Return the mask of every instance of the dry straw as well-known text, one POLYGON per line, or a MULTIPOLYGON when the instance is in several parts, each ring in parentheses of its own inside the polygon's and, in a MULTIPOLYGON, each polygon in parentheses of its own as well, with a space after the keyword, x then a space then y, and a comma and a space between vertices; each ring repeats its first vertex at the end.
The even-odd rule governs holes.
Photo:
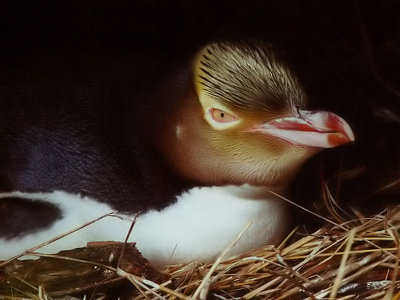
MULTIPOLYGON (((147 278, 122 267, 120 257, 116 266, 105 265, 98 261, 88 261, 84 259, 76 259, 62 255, 50 256, 59 260, 75 260, 80 263, 107 269, 115 283, 122 288, 116 289, 108 283, 107 288, 100 289, 101 285, 97 285, 95 289, 86 289, 84 293, 80 290, 79 296, 88 299, 104 299, 110 292, 114 297, 120 291, 128 299, 289 299, 400 299, 400 290, 398 277, 400 252, 399 243, 400 207, 393 207, 373 217, 359 217, 353 220, 337 224, 331 221, 311 235, 301 235, 295 228, 278 247, 267 245, 243 255, 226 260, 230 249, 240 238, 245 229, 231 245, 214 261, 207 264, 201 264, 194 262, 189 264, 169 266, 162 270, 167 276, 147 278)), ((64 295, 47 289, 46 282, 37 283, 29 282, 25 276, 12 273, 10 265, 16 261, 9 261, 2 264, 0 276, 0 299, 63 299, 64 295), (9 281, 11 277, 20 284, 11 288, 9 281)), ((66 274, 77 274, 72 270, 61 270, 66 274)), ((54 268, 54 275, 62 271, 54 268)))

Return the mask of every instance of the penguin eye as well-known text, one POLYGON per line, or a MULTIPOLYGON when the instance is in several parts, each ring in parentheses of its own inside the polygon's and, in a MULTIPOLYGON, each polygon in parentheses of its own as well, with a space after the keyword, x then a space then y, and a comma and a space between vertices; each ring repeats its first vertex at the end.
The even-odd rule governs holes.
POLYGON ((212 119, 215 121, 219 123, 229 123, 237 120, 237 117, 220 109, 212 108, 209 111, 209 113, 212 119))

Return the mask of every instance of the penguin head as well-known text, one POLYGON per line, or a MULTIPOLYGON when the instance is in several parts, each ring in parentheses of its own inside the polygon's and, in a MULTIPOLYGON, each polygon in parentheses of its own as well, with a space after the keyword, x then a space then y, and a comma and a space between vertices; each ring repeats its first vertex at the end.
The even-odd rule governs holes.
POLYGON ((174 167, 181 175, 197 182, 208 184, 247 184, 267 186, 281 186, 287 184, 305 160, 323 148, 330 148, 354 141, 354 135, 349 125, 342 118, 331 112, 307 110, 307 99, 299 82, 289 69, 275 54, 269 45, 261 42, 243 43, 218 42, 210 44, 201 49, 193 60, 192 71, 193 92, 187 97, 190 101, 183 101, 173 122, 174 137, 169 136, 168 156, 174 167))

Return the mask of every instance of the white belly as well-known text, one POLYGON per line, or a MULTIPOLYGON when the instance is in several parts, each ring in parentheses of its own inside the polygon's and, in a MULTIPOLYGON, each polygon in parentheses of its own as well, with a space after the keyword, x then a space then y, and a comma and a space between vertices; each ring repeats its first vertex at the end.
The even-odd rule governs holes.
MULTIPOLYGON (((137 247, 147 259, 157 266, 173 263, 180 263, 195 260, 206 261, 217 257, 236 237, 248 223, 253 222, 239 242, 232 250, 229 255, 237 254, 257 247, 267 243, 275 243, 280 240, 285 229, 286 219, 284 205, 281 200, 272 198, 267 189, 244 186, 238 187, 229 186, 225 187, 212 187, 194 188, 184 193, 178 197, 177 202, 161 211, 149 211, 138 218, 129 240, 137 243, 137 247)), ((12 196, 40 199, 50 202, 58 206, 63 213, 63 218, 57 221, 49 228, 23 237, 6 240, 0 238, 0 259, 4 260, 96 218, 112 211, 108 205, 100 203, 90 198, 84 198, 62 192, 28 194, 15 192, 8 194, 0 194, 0 198, 12 196)), ((127 216, 123 219, 109 216, 94 223, 89 226, 40 249, 39 252, 54 253, 62 250, 85 246, 88 241, 124 241, 134 216, 127 216)))

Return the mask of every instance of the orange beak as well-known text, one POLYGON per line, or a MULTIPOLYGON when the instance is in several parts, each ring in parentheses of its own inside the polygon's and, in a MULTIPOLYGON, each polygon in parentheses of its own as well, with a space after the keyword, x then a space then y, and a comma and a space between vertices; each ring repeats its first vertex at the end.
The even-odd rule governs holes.
POLYGON ((251 132, 258 132, 280 138, 295 145, 323 148, 332 148, 355 140, 353 132, 349 125, 344 119, 333 113, 325 111, 312 111, 300 110, 298 112, 299 116, 293 117, 293 116, 272 120, 258 127, 252 129, 251 132))

